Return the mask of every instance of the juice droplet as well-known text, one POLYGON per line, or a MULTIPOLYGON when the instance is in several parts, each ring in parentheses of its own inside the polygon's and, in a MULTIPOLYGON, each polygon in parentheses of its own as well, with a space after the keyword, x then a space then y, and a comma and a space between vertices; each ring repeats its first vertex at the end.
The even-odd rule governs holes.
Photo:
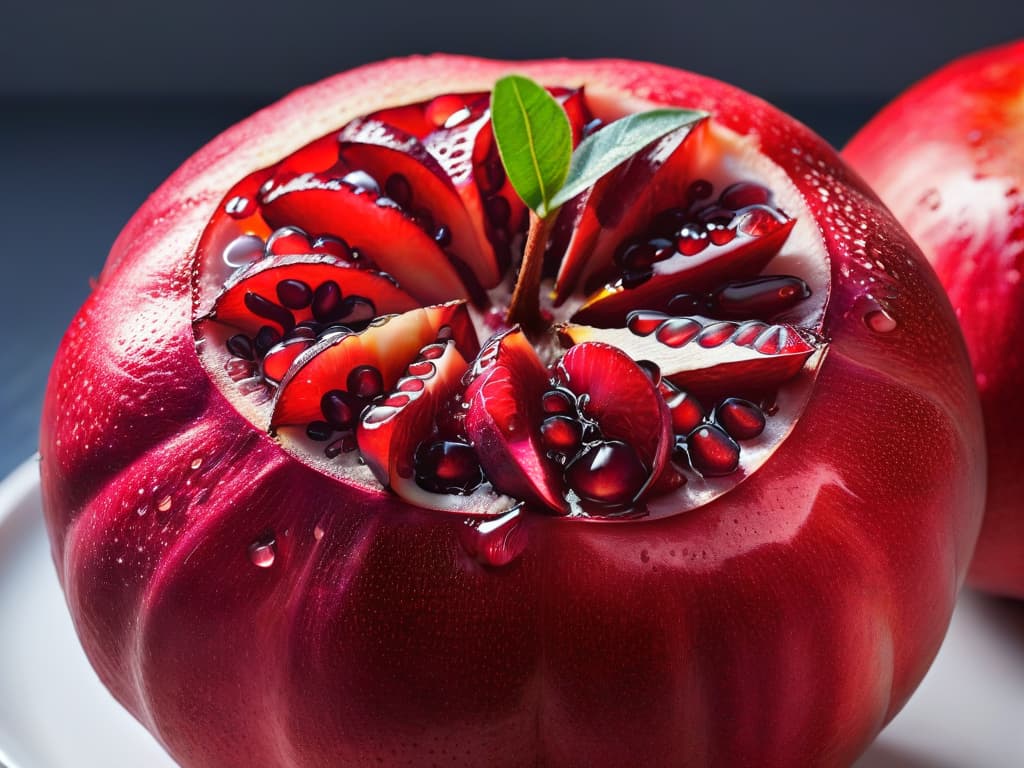
POLYGON ((255 204, 253 200, 244 196, 233 196, 225 205, 224 209, 227 214, 234 218, 244 218, 252 214, 255 209, 255 204))
POLYGON ((157 510, 160 512, 167 512, 171 509, 172 503, 172 498, 169 494, 160 499, 157 505, 157 510))
POLYGON ((517 505, 500 517, 482 522, 477 522, 467 526, 462 535, 463 544, 470 555, 483 565, 494 567, 505 566, 512 562, 524 552, 528 543, 528 533, 522 521, 522 505, 517 505))
POLYGON ((898 326, 897 321, 885 309, 875 309, 864 314, 864 321, 868 328, 877 333, 888 333, 894 331, 898 326))
POLYGON ((201 457, 197 457, 191 461, 190 466, 191 470, 197 470, 201 467, 203 463, 203 459, 201 457))
POLYGON ((249 546, 249 557, 253 564, 261 568, 269 568, 274 564, 276 557, 276 542, 272 539, 269 540, 263 539, 255 542, 249 546))

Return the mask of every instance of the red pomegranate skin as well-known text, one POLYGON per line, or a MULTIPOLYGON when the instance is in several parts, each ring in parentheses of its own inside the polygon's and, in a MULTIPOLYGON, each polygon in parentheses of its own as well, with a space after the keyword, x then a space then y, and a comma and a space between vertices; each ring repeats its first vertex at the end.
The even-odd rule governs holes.
POLYGON ((1021 278, 1024 267, 1024 41, 961 58, 920 82, 889 104, 857 134, 844 151, 847 160, 868 180, 926 254, 947 291, 965 335, 982 407, 988 452, 988 494, 984 522, 968 578, 972 586, 1024 599, 1024 398, 1024 285, 1021 278))
POLYGON ((71 325, 52 368, 41 434, 43 502, 56 566, 83 646, 104 683, 183 766, 593 766, 849 766, 910 696, 940 646, 977 534, 986 489, 980 413, 957 321, 931 269, 892 215, 818 136, 761 100, 728 85, 663 66, 614 60, 503 62, 441 55, 389 61, 349 71, 297 92, 225 132, 186 163, 141 208, 116 241, 96 289, 71 325), (707 110, 735 132, 760 135, 763 151, 790 174, 820 225, 831 259, 831 297, 823 331, 832 343, 808 406, 789 438, 754 476, 702 508, 658 520, 601 524, 530 514, 507 541, 518 550, 503 567, 485 567, 467 553, 465 523, 455 515, 412 509, 392 495, 344 486, 288 455, 231 407, 198 361, 191 324, 190 269, 196 239, 231 183, 363 113, 445 92, 486 90, 509 70, 564 87, 584 84, 591 99, 631 97, 707 110), (893 294, 894 331, 871 330, 869 290, 885 284, 893 294), (272 538, 273 563, 258 568, 249 549, 272 538))

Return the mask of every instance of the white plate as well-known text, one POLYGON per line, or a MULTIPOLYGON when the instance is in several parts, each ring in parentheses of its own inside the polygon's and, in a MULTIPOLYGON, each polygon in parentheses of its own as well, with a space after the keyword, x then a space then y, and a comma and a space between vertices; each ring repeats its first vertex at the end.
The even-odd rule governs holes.
MULTIPOLYGON (((0 484, 0 764, 13 768, 173 768, 173 763, 142 727, 108 695, 92 671, 76 639, 54 572, 40 510, 37 462, 31 459, 0 484)), ((1024 764, 1024 603, 992 600, 968 593, 963 596, 942 651, 916 695, 855 768, 1021 768, 1024 764)))

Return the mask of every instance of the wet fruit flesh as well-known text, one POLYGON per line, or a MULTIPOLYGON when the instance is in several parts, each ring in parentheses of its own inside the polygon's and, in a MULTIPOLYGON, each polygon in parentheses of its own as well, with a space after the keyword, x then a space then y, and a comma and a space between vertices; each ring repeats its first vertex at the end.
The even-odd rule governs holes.
MULTIPOLYGON (((491 322, 502 312, 520 256, 526 209, 511 190, 491 134, 486 94, 466 94, 381 111, 357 120, 234 186, 201 242, 196 282, 197 336, 241 390, 245 406, 292 451, 321 470, 348 479, 365 463, 381 486, 418 505, 456 512, 486 495, 504 494, 538 511, 586 517, 643 513, 646 497, 699 485, 703 478, 744 478, 744 444, 776 445, 786 430, 764 430, 771 418, 796 419, 798 412, 771 416, 774 393, 816 370, 807 363, 826 346, 813 330, 780 323, 815 295, 813 276, 773 271, 770 264, 785 249, 796 220, 779 206, 771 189, 759 181, 700 177, 719 130, 707 121, 655 144, 564 208, 547 250, 548 272, 558 274, 559 301, 582 297, 552 311, 556 323, 541 340, 491 322)), ((585 130, 600 130, 581 91, 558 91, 578 142, 585 130)))

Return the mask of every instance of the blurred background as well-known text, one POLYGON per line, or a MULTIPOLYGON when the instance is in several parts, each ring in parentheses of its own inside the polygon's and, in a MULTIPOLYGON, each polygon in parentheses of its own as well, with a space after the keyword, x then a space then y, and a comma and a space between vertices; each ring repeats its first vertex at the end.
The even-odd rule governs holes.
POLYGON ((48 368, 62 332, 85 297, 117 233, 146 195, 188 156, 225 127, 298 86, 361 63, 395 55, 444 51, 508 58, 616 56, 652 60, 708 74, 756 92, 792 113, 839 147, 883 103, 917 79, 963 53, 1024 36, 1024 4, 1019 0, 931 0, 860 0, 855 3, 779 0, 770 3, 629 1, 621 5, 602 0, 488 2, 387 0, 361 4, 322 0, 293 0, 287 4, 256 0, 217 5, 201 0, 149 4, 122 0, 53 0, 43 3, 5 3, 0 51, 0 223, 3 229, 0 325, 7 333, 6 373, 0 379, 0 413, 8 438, 0 449, 0 477, 35 451, 38 415, 48 368))

